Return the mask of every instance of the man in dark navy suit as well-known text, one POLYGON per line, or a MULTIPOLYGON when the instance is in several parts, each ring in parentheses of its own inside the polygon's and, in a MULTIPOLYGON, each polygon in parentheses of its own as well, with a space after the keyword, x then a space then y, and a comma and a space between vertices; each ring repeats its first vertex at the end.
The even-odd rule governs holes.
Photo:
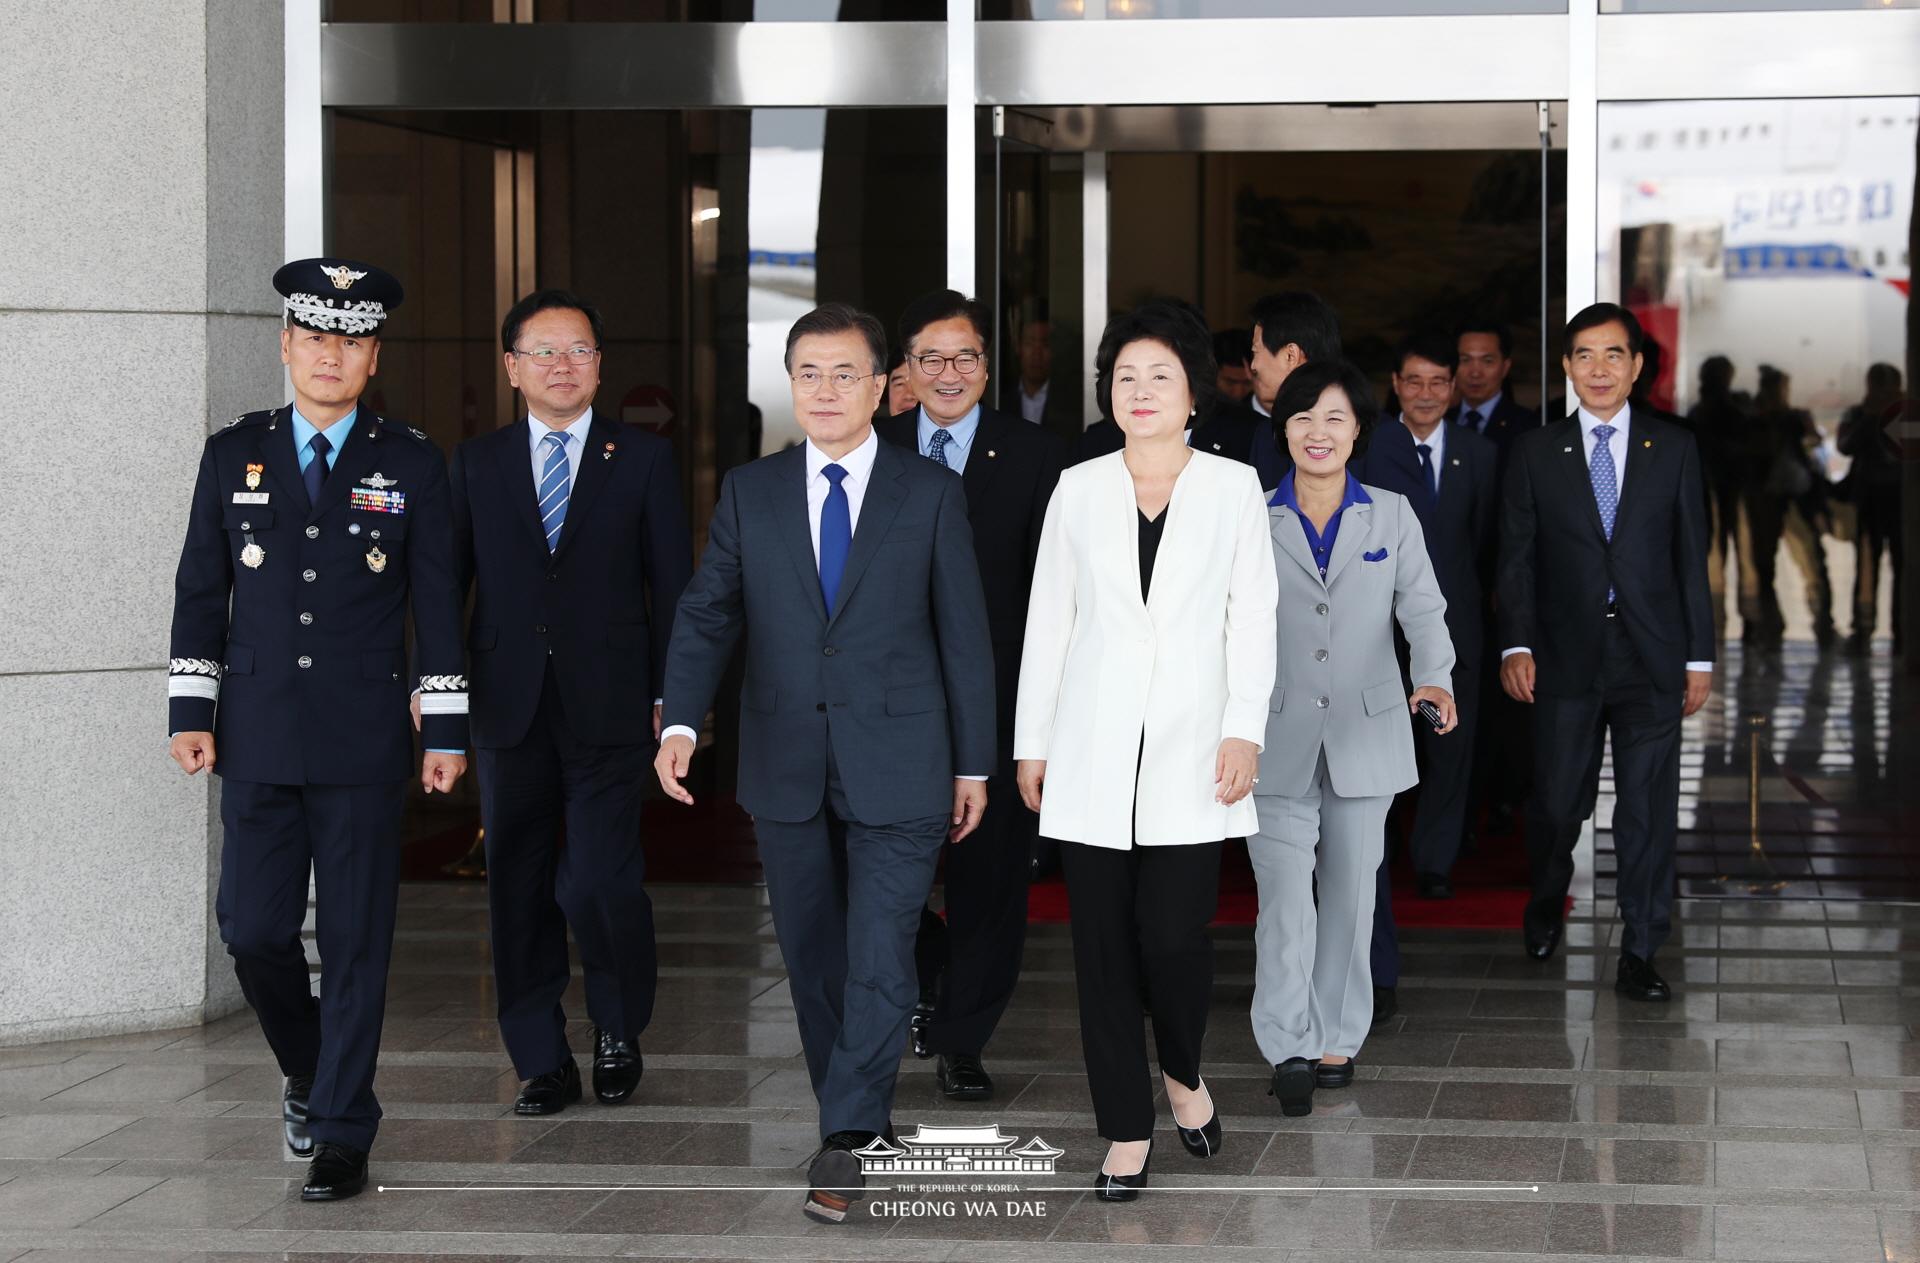
POLYGON ((842 304, 828 304, 799 319, 789 333, 786 355, 795 415, 807 442, 729 471, 723 482, 702 561, 678 608, 667 665, 663 738, 655 769, 670 798, 692 803, 684 784, 698 731, 736 648, 744 653, 737 799, 752 817, 819 1118, 822 1146, 810 1163, 805 1214, 822 1222, 843 1222, 864 1181, 859 1151, 888 1136, 900 1055, 918 990, 913 943, 943 845, 965 841, 981 821, 996 760, 993 648, 961 478, 874 435, 871 418, 885 388, 886 336, 876 319, 842 304))
MULTIPOLYGON (((1489 637, 1483 648, 1477 678, 1480 689, 1475 735, 1474 783, 1469 806, 1469 827, 1473 826, 1480 804, 1487 807, 1487 835, 1505 835, 1513 831, 1514 823, 1530 792, 1532 757, 1530 712, 1500 689, 1498 647, 1489 637)), ((1456 379, 1457 406, 1455 420, 1494 443, 1496 453, 1495 480, 1504 476, 1513 440, 1541 424, 1540 413, 1519 404, 1508 387, 1512 363, 1512 335, 1506 323, 1476 315, 1462 321, 1455 332, 1459 363, 1456 379)), ((1491 618, 1492 583, 1486 584, 1486 618, 1491 618)))
POLYGON ((1248 363, 1253 381, 1252 391, 1241 404, 1218 410, 1190 435, 1191 447, 1255 466, 1263 488, 1274 489, 1291 464, 1274 426, 1270 410, 1286 377, 1303 362, 1341 357, 1342 347, 1338 318, 1333 308, 1308 291, 1284 291, 1267 295, 1254 304, 1248 363))
POLYGON ((414 750, 407 717, 410 688, 419 691, 426 745, 420 776, 426 792, 449 792, 465 770, 466 707, 445 464, 424 434, 363 410, 359 401, 378 364, 380 327, 403 298, 399 282, 381 269, 351 260, 323 258, 287 263, 273 277, 286 309, 280 349, 295 395, 291 405, 239 417, 207 440, 177 572, 169 667, 170 754, 189 775, 208 768, 221 775, 222 858, 216 917, 242 987, 284 1076, 283 1127, 290 1150, 311 1158, 302 1199, 335 1201, 361 1192, 381 1111, 373 1092, 397 900, 401 813, 414 750), (315 934, 324 974, 317 1002, 301 940, 310 869, 315 889, 315 934), (405 631, 412 612, 415 656, 409 667, 405 631))
POLYGON ((1680 720, 1703 706, 1711 689, 1716 634, 1706 568, 1708 525, 1695 442, 1687 431, 1641 413, 1628 399, 1643 366, 1641 328, 1630 311, 1602 302, 1578 313, 1567 325, 1563 365, 1580 403, 1573 416, 1523 435, 1515 444, 1502 490, 1498 578, 1503 688, 1535 711, 1536 785, 1528 816, 1527 839, 1533 889, 1523 924, 1526 949, 1536 960, 1549 958, 1562 938, 1564 909, 1580 827, 1595 805, 1603 739, 1611 732, 1616 796, 1613 824, 1619 912, 1625 926, 1614 989, 1633 1000, 1666 1002, 1671 991, 1652 963, 1670 931, 1679 791, 1680 720))
POLYGON ((994 654, 998 756, 981 826, 968 845, 948 851, 945 870, 946 922, 929 913, 923 917, 918 942, 923 998, 931 995, 931 1011, 915 1014, 915 1053, 937 1056, 936 1083, 949 1100, 986 1100, 994 1085, 980 1058, 1018 982, 1025 938, 1028 888, 1037 817, 1022 808, 1014 781, 1012 750, 1013 718, 1034 564, 1047 505, 1063 464, 1063 442, 1040 427, 984 406, 990 316, 981 305, 950 289, 923 295, 905 308, 897 327, 918 407, 875 426, 883 440, 913 451, 960 475, 965 487, 971 537, 985 595, 994 654))
POLYGON ((640 823, 645 778, 658 735, 658 702, 674 609, 691 571, 691 546, 671 443, 593 411, 604 330, 597 310, 565 290, 541 290, 525 297, 504 316, 501 333, 506 372, 527 403, 527 417, 461 445, 452 475, 455 558, 461 593, 475 589, 471 629, 472 721, 485 834, 492 950, 501 1034, 523 1086, 514 1108, 521 1115, 549 1115, 582 1098, 582 1079, 566 1037, 562 997, 569 982, 568 927, 579 949, 594 1032, 593 1084, 602 1104, 629 1099, 644 1072, 639 1040, 652 1014, 657 971, 652 910, 645 888, 640 823))

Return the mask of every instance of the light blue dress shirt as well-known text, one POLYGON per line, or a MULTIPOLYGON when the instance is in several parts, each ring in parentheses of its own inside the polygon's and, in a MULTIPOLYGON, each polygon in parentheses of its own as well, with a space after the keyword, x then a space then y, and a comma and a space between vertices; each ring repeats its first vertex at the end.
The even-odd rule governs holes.
POLYGON ((918 449, 923 456, 931 456, 933 435, 937 429, 945 428, 951 439, 945 450, 946 463, 957 473, 963 474, 980 421, 980 407, 976 404, 963 418, 946 427, 941 427, 931 420, 923 407, 918 410, 918 449))
MULTIPOLYGON (((313 437, 322 431, 301 414, 296 404, 292 411, 292 429, 299 468, 303 474, 315 454, 309 445, 313 437)), ((357 408, 328 427, 326 431, 330 448, 326 456, 329 473, 336 466, 341 451, 357 417, 357 408)))
MULTIPOLYGON (((593 411, 590 405, 576 420, 562 429, 570 437, 564 446, 568 462, 568 487, 569 495, 577 479, 593 417, 593 411)), ((529 432, 530 454, 534 488, 539 488, 543 481, 547 451, 546 436, 555 432, 544 422, 529 413, 526 422, 529 432)))

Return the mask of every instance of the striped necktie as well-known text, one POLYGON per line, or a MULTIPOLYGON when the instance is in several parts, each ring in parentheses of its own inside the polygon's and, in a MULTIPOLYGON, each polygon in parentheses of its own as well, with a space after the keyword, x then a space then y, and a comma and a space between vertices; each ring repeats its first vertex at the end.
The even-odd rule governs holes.
POLYGON ((563 430, 547 434, 543 441, 546 447, 543 470, 539 490, 539 511, 550 552, 556 550, 564 523, 569 496, 569 467, 566 448, 570 435, 563 430))

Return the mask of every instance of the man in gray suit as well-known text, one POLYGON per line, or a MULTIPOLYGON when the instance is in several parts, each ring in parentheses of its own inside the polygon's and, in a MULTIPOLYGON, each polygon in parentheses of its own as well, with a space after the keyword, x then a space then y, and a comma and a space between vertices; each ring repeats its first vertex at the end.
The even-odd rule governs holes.
POLYGON ((730 471, 723 483, 702 563, 679 603, 667 659, 658 779, 672 799, 693 803, 684 785, 696 737, 734 650, 745 634, 737 799, 754 818, 763 868, 819 1114, 823 1146, 810 1165, 806 1214, 820 1222, 841 1222, 864 1184, 856 1151, 892 1134, 890 1116, 899 1061, 918 989, 913 944, 943 841, 965 839, 981 818, 996 757, 993 653, 962 481, 952 471, 877 439, 870 422, 886 384, 886 338, 873 316, 831 303, 803 316, 789 332, 786 355, 796 418, 808 442, 730 471))

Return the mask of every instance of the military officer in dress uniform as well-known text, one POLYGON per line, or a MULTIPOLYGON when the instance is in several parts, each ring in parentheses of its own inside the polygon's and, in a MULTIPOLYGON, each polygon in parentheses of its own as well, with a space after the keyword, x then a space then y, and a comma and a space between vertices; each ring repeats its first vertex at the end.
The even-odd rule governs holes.
POLYGON ((312 1158, 302 1196, 316 1202, 350 1197, 365 1187, 368 1155, 381 1112, 372 1091, 397 901, 400 817, 413 755, 408 696, 420 691, 426 752, 420 775, 427 792, 448 792, 466 769, 466 700, 459 604, 452 569, 449 483, 442 455, 423 433, 365 411, 359 399, 377 367, 380 327, 403 297, 397 279, 368 264, 324 257, 288 263, 273 278, 286 303, 280 350, 295 393, 292 405, 237 417, 205 443, 177 577, 169 666, 170 754, 188 775, 208 768, 221 775, 224 840, 216 916, 237 975, 286 1079, 282 1116, 292 1152, 312 1158), (323 974, 320 999, 313 996, 301 940, 310 865, 316 889, 316 934, 323 974), (405 627, 413 614, 415 663, 409 668, 405 627))

